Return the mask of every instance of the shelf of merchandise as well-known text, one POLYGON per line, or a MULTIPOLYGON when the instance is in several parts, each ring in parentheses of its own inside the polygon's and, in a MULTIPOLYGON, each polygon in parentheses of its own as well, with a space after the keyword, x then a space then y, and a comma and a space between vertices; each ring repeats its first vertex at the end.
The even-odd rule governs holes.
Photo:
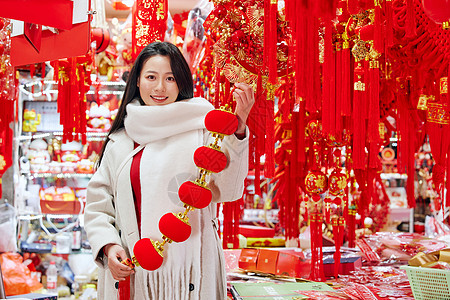
MULTIPOLYGON (((59 132, 46 132, 32 133, 29 135, 23 135, 15 138, 18 142, 24 141, 41 138, 54 137, 61 137, 63 136, 63 132, 57 131, 59 132)), ((104 140, 106 137, 108 133, 106 132, 87 132, 86 135, 88 141, 97 141, 104 140)))
POLYGON ((93 175, 93 173, 34 173, 30 172, 32 173, 23 173, 21 174, 28 175, 30 179, 31 178, 61 178, 59 179, 66 178, 64 179, 73 178, 91 178, 93 175))
POLYGON ((407 174, 393 173, 381 173, 380 176, 380 178, 384 180, 391 179, 407 179, 407 174))

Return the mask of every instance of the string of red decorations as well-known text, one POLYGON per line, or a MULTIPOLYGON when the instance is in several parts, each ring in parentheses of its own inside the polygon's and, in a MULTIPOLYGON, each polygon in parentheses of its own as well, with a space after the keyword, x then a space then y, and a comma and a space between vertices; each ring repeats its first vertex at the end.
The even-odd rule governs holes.
POLYGON ((140 266, 145 269, 151 271, 158 269, 162 264, 164 260, 164 246, 173 242, 181 243, 187 240, 191 233, 191 227, 189 223, 188 213, 196 209, 201 209, 207 207, 210 203, 212 199, 212 195, 211 191, 208 187, 207 177, 212 173, 219 173, 227 166, 227 159, 225 155, 221 150, 221 143, 224 137, 232 134, 236 131, 238 124, 237 117, 231 112, 231 108, 226 107, 210 111, 205 118, 205 125, 207 130, 211 132, 214 141, 208 145, 199 147, 194 154, 194 161, 199 170, 198 178, 194 181, 186 181, 179 187, 178 194, 180 199, 184 204, 185 212, 176 214, 170 212, 162 216, 159 222, 159 229, 162 234, 162 241, 154 240, 147 238, 140 239, 135 245, 133 249, 134 254, 131 259, 124 260, 123 263, 131 267, 140 266))

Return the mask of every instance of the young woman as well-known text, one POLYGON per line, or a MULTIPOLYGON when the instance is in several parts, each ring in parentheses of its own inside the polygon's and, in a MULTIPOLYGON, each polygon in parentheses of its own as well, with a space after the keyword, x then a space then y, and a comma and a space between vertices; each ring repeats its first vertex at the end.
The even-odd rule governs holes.
POLYGON ((217 232, 216 203, 239 199, 242 195, 248 168, 248 130, 245 124, 255 99, 252 88, 248 84, 236 83, 233 95, 237 103, 235 112, 239 122, 238 128, 234 134, 225 138, 221 146, 228 159, 228 164, 224 171, 211 176, 209 184, 213 194, 212 203, 206 208, 190 212, 188 217, 193 231, 188 240, 181 243, 172 243, 165 246, 163 265, 155 271, 147 271, 138 266, 133 270, 119 261, 132 257, 134 244, 142 237, 162 241, 158 226, 159 218, 169 212, 177 213, 185 210, 177 194, 178 188, 183 182, 197 178, 198 170, 193 161, 193 153, 199 147, 208 143, 209 133, 204 126, 204 116, 214 108, 207 100, 193 97, 193 84, 190 69, 178 48, 170 43, 154 42, 143 49, 130 72, 122 102, 99 159, 98 168, 88 186, 85 213, 85 227, 95 260, 99 266, 98 287, 99 299, 117 299, 116 283, 130 277, 131 299, 226 299, 226 280, 223 253, 217 232), (134 158, 138 152, 141 157, 136 167, 134 158), (136 180, 141 184, 132 186, 136 180))

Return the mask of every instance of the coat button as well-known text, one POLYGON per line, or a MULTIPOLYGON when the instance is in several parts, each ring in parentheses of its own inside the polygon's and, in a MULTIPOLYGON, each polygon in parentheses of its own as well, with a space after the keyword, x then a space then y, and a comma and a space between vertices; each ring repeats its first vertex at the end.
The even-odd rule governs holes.
POLYGON ((118 289, 119 289, 119 282, 115 282, 115 288, 118 289))
POLYGON ((194 284, 190 283, 189 286, 189 291, 193 291, 194 289, 194 284))

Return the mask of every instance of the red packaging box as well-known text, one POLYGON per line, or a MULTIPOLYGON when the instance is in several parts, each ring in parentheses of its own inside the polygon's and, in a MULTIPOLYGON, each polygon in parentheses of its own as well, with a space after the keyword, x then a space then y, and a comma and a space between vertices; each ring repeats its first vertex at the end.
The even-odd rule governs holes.
POLYGON ((309 259, 305 259, 303 252, 294 249, 290 250, 282 250, 279 252, 278 259, 276 267, 276 275, 287 276, 297 278, 309 278, 311 269, 311 263, 309 259))
POLYGON ((259 249, 259 254, 258 256, 256 270, 263 273, 275 274, 279 252, 279 251, 275 250, 263 249, 259 249))
POLYGON ((246 225, 240 225, 239 228, 239 233, 246 237, 269 238, 273 238, 275 234, 275 229, 273 228, 269 228, 260 226, 246 225))
POLYGON ((242 249, 239 259, 238 264, 239 268, 250 271, 255 271, 257 267, 257 262, 259 253, 259 249, 255 249, 245 248, 246 249, 242 249))

